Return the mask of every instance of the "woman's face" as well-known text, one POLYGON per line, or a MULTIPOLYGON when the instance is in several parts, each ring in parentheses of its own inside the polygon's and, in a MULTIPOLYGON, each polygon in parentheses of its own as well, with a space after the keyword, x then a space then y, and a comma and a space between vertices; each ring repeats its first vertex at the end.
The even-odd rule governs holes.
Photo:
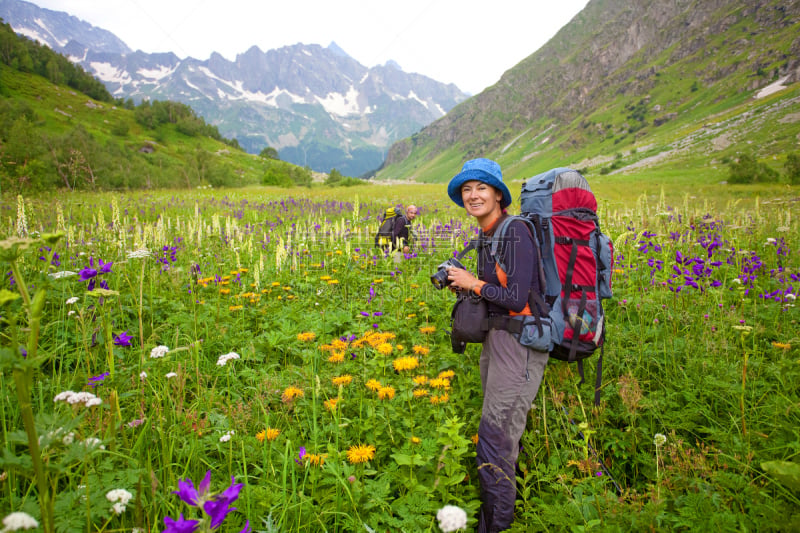
POLYGON ((469 215, 477 218, 481 218, 491 214, 495 211, 501 211, 500 204, 502 200, 502 192, 483 182, 473 180, 464 183, 461 188, 462 199, 466 210, 469 215))

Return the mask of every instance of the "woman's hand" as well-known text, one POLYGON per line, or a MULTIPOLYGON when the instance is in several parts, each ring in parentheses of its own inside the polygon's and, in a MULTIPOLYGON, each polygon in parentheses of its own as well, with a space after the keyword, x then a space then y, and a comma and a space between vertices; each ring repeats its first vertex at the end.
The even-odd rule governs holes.
POLYGON ((448 278, 451 282, 450 287, 466 290, 472 290, 481 283, 479 281, 475 276, 465 269, 453 267, 447 268, 448 278))

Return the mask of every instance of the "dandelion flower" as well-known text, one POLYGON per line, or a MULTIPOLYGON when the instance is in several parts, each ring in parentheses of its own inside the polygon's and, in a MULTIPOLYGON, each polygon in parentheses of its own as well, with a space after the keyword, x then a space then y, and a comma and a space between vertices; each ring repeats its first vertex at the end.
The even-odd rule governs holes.
POLYGON ((376 391, 382 387, 381 383, 375 379, 371 379, 366 382, 365 386, 369 389, 373 391, 376 391))
POLYGON ((379 399, 393 399, 395 395, 395 389, 389 385, 385 387, 381 387, 378 391, 378 395, 379 399))
POLYGON ((444 533, 465 529, 467 525, 467 515, 465 511, 459 507, 451 505, 447 505, 437 511, 437 519, 439 523, 439 527, 444 533))
POLYGON ((436 331, 436 327, 434 326, 424 326, 419 329, 420 333, 425 334, 431 334, 436 331))
POLYGON ((413 346, 413 351, 415 354, 422 355, 428 355, 430 351, 430 349, 426 347, 418 345, 413 346))
POLYGON ((344 362, 344 357, 345 355, 343 351, 335 351, 328 357, 328 361, 332 363, 340 363, 344 362))
POLYGON ((399 372, 401 371, 412 370, 418 367, 419 363, 418 359, 415 357, 401 357, 393 361, 393 366, 395 370, 399 372))
POLYGON ((659 447, 665 444, 667 440, 666 436, 660 433, 656 433, 654 436, 654 446, 659 447))
POLYGON ((416 436, 412 436, 410 440, 411 440, 412 444, 419 444, 421 443, 421 439, 420 438, 416 436))
POLYGON ((309 342, 315 340, 316 336, 316 334, 312 332, 304 332, 297 335, 297 339, 303 342, 309 342))
POLYGON ((255 435, 255 436, 257 440, 261 443, 263 443, 266 437, 266 430, 262 430, 255 435))
POLYGON ((374 458, 376 449, 373 445, 353 445, 346 451, 347 460, 352 464, 364 463, 374 458))
POLYGON ((280 434, 280 429, 274 428, 270 428, 268 427, 265 431, 265 437, 267 441, 271 442, 275 440, 280 434))
POLYGON ((304 392, 303 390, 293 386, 288 386, 284 391, 282 395, 282 401, 289 402, 297 398, 300 398, 304 396, 304 392))
POLYGON ((336 376, 332 378, 332 383, 337 386, 349 385, 353 380, 352 376, 348 374, 343 374, 345 375, 336 376))
POLYGON ((418 398, 426 396, 430 393, 428 389, 415 389, 413 392, 413 397, 418 398))

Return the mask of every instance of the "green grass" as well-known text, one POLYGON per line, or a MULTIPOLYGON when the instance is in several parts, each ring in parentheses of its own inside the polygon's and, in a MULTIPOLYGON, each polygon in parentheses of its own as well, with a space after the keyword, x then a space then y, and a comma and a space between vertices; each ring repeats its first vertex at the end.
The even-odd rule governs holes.
MULTIPOLYGON (((262 188, 25 196, 22 201, 7 193, 0 201, 4 272, 15 269, 15 285, 3 276, 0 348, 0 440, 5 451, 0 460, 0 516, 23 510, 40 520, 52 507, 58 531, 163 530, 164 517, 199 519, 205 515, 174 495, 180 479, 199 482, 210 469, 212 494, 235 482, 244 484, 223 529, 239 532, 247 519, 256 531, 438 530, 435 512, 447 503, 464 507, 473 526, 479 499, 472 440, 480 417, 479 347, 471 344, 464 355, 452 354, 447 333, 452 294, 433 290, 428 277, 462 242, 451 230, 473 224, 447 197, 443 183, 342 188, 262 188), (418 255, 400 262, 374 255, 371 243, 378 213, 399 200, 420 206, 418 255), (99 277, 111 289, 101 297, 76 276, 53 279, 48 273, 86 269, 113 262, 99 277), (44 485, 37 484, 26 426, 25 395, 42 447, 44 485), (53 401, 64 390, 93 392, 103 404, 90 408, 53 401), (123 514, 112 514, 106 493, 119 487, 133 494, 123 514), (17 296, 24 285, 34 301, 42 294, 41 318, 17 296), (58 230, 65 234, 48 252, 45 233, 58 230), (444 370, 452 372, 447 390, 432 385, 444 370), (13 241, 20 232, 23 211, 30 241, 13 241), (258 437, 266 429, 280 430, 274 441, 258 437), (112 341, 124 331, 130 336, 130 347, 112 341), (88 450, 83 443, 96 437, 105 447, 88 450), (218 357, 233 352, 240 357, 220 366, 218 357), (163 358, 150 357, 156 346, 169 347, 163 358), (128 255, 144 247, 152 253, 145 259, 128 255), (353 380, 338 386, 333 379, 346 374, 353 380), (407 369, 408 357, 417 357, 418 368, 407 369), (87 382, 109 372, 94 389, 87 382), (48 267, 54 251, 60 264, 48 267), (371 378, 384 388, 369 389, 371 378)), ((591 409, 592 387, 579 385, 575 366, 552 360, 523 436, 514 531, 585 528, 607 531, 671 531, 677 529, 787 531, 797 523, 800 505, 790 471, 797 466, 799 352, 795 299, 800 271, 796 188, 775 185, 737 186, 697 183, 662 168, 643 181, 623 174, 589 178, 601 205, 601 224, 615 242, 614 298, 606 302, 608 330, 600 408, 591 409), (698 288, 686 284, 690 270, 698 288)), ((594 382, 594 358, 586 366, 588 383, 594 382)))

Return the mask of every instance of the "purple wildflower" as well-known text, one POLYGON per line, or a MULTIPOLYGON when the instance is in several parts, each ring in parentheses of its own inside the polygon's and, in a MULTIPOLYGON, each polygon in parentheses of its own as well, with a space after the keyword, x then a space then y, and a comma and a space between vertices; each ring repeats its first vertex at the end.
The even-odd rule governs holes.
POLYGON ((104 379, 110 375, 110 373, 109 372, 105 372, 101 374, 100 375, 89 378, 88 383, 92 388, 95 388, 98 384, 102 383, 104 379))
POLYGON ((173 492, 174 494, 178 494, 179 498, 185 503, 192 506, 199 506, 200 502, 205 498, 209 491, 210 485, 211 472, 208 470, 204 478, 200 483, 197 490, 195 488, 191 479, 181 480, 178 481, 178 490, 173 492))
POLYGON ((127 330, 113 337, 113 344, 117 346, 123 347, 127 347, 131 346, 131 342, 132 337, 128 335, 127 330))
POLYGON ((182 513, 181 513, 178 520, 174 520, 166 515, 164 518, 164 522, 167 527, 162 533, 192 533, 200 526, 200 521, 196 520, 185 520, 182 513))

